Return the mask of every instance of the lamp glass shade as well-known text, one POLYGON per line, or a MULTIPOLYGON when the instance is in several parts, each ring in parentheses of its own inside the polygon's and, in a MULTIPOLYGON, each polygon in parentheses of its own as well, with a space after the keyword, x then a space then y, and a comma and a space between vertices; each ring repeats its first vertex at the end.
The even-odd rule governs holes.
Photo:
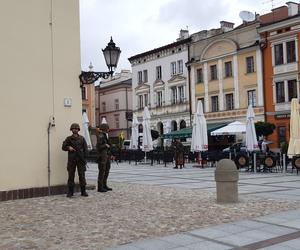
POLYGON ((114 70, 112 69, 114 68, 118 67, 117 66, 121 51, 119 47, 116 47, 114 41, 113 43, 112 37, 110 41, 108 44, 105 49, 102 50, 105 58, 106 63, 110 71, 114 70))

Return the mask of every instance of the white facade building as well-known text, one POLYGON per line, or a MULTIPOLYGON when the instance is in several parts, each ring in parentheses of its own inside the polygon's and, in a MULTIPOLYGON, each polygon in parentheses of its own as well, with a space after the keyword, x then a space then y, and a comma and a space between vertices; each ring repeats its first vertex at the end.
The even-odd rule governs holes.
POLYGON ((188 78, 188 73, 185 64, 188 60, 188 46, 190 39, 187 31, 181 29, 180 36, 176 42, 164 46, 147 52, 130 57, 129 60, 132 66, 132 92, 133 112, 137 115, 139 122, 142 122, 142 113, 145 106, 148 106, 151 114, 151 128, 158 131, 161 134, 166 133, 168 129, 167 126, 168 121, 171 121, 171 130, 174 131, 185 127, 190 126, 190 112, 188 78))

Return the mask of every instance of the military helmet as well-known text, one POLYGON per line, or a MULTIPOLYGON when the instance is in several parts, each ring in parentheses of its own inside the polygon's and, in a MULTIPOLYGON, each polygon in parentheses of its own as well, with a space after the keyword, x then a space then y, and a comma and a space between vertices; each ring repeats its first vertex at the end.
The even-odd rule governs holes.
POLYGON ((73 123, 72 125, 71 123, 70 130, 74 129, 78 129, 80 132, 80 127, 78 123, 73 123))
POLYGON ((100 125, 100 129, 106 132, 109 130, 109 127, 107 123, 103 123, 100 125))

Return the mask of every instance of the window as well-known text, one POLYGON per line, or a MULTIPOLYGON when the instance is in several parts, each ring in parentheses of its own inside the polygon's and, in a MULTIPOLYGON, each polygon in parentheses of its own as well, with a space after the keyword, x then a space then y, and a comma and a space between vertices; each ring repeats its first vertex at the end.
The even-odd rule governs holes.
POLYGON ((102 102, 102 112, 106 112, 106 102, 102 102))
POLYGON ((119 99, 115 99, 115 109, 118 110, 119 110, 119 99))
POLYGON ((178 88, 179 96, 179 102, 182 103, 184 102, 184 87, 183 86, 179 86, 178 88))
POLYGON ((249 56, 251 57, 246 57, 246 73, 253 73, 254 71, 254 60, 253 56, 249 56))
POLYGON ((296 60, 295 42, 296 41, 288 41, 290 42, 286 42, 286 46, 287 58, 287 63, 295 62, 296 60))
POLYGON ((279 147, 281 143, 286 142, 286 127, 284 126, 279 126, 278 129, 278 135, 279 147))
POLYGON ((144 105, 147 106, 148 106, 149 102, 148 104, 148 94, 144 94, 144 105))
POLYGON ((172 104, 176 104, 177 98, 177 88, 176 87, 172 87, 171 90, 171 102, 172 104))
POLYGON ((248 102, 248 106, 251 105, 253 106, 251 107, 255 107, 256 105, 256 90, 251 90, 247 91, 248 102))
POLYGON ((291 80, 289 80, 287 81, 288 85, 288 101, 290 102, 292 98, 297 98, 297 80, 295 79, 291 80))
POLYGON ((234 100, 232 92, 231 94, 226 94, 225 96, 226 106, 226 110, 233 110, 234 108, 234 100))
POLYGON ((225 77, 232 77, 232 63, 230 60, 229 62, 225 62, 225 77))
POLYGON ((197 72, 197 83, 203 83, 203 72, 202 68, 198 69, 197 68, 196 74, 197 72))
POLYGON ((171 62, 171 76, 175 75, 176 73, 176 62, 171 62))
POLYGON ((217 66, 216 65, 212 65, 210 66, 211 80, 217 80, 218 79, 217 74, 217 66))
POLYGON ((115 128, 118 129, 120 128, 120 120, 119 122, 120 118, 119 120, 119 114, 115 114, 117 115, 114 115, 115 123, 115 128))
POLYGON ((143 81, 144 83, 148 82, 148 71, 147 70, 143 70, 143 81))
POLYGON ((277 44, 274 46, 275 60, 275 65, 280 65, 284 63, 283 54, 283 44, 277 44))
POLYGON ((199 99, 197 100, 202 102, 203 112, 205 112, 205 104, 204 106, 205 102, 204 104, 204 98, 197 98, 199 99))
POLYGON ((81 92, 82 100, 86 100, 87 99, 86 94, 86 87, 84 86, 81 87, 81 92))
POLYGON ((177 62, 178 66, 178 74, 182 74, 183 72, 183 61, 182 60, 178 60, 177 62))
POLYGON ((285 102, 285 95, 284 86, 284 82, 276 82, 276 102, 279 103, 285 102))
POLYGON ((143 95, 139 95, 138 98, 138 108, 141 109, 144 107, 143 102, 143 95))
POLYGON ((162 105, 162 91, 158 91, 160 92, 157 92, 157 107, 161 107, 162 105))
POLYGON ((142 75, 143 77, 142 72, 143 71, 138 71, 138 84, 141 84, 143 80, 142 75))
POLYGON ((211 99, 211 104, 212 112, 217 112, 219 109, 218 100, 218 96, 212 96, 211 99))
POLYGON ((157 66, 156 69, 156 79, 162 79, 162 73, 161 66, 157 66))

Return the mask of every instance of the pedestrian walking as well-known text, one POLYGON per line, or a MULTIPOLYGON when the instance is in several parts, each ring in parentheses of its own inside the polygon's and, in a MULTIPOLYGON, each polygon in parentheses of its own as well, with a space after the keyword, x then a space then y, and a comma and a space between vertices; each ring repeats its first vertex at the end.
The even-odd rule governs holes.
POLYGON ((184 164, 184 147, 179 138, 175 138, 175 140, 172 145, 172 147, 174 151, 175 165, 174 169, 178 169, 178 165, 179 166, 181 170, 184 164))
POLYGON ((87 144, 83 136, 79 135, 80 127, 78 123, 73 123, 70 127, 71 132, 72 130, 72 135, 67 137, 64 141, 62 145, 62 150, 68 151, 68 161, 67 165, 68 177, 68 188, 67 197, 71 198, 74 193, 74 188, 75 184, 74 181, 76 169, 77 168, 79 178, 79 182, 81 190, 81 195, 86 197, 88 195, 86 191, 86 181, 85 177, 86 165, 86 157, 88 153, 88 149, 87 144))
POLYGON ((111 165, 111 145, 108 137, 109 127, 104 117, 103 119, 99 129, 99 134, 97 138, 97 142, 96 146, 98 154, 98 171, 99 169, 98 178, 98 187, 97 191, 100 192, 105 192, 110 191, 113 189, 107 186, 107 181, 111 165))

